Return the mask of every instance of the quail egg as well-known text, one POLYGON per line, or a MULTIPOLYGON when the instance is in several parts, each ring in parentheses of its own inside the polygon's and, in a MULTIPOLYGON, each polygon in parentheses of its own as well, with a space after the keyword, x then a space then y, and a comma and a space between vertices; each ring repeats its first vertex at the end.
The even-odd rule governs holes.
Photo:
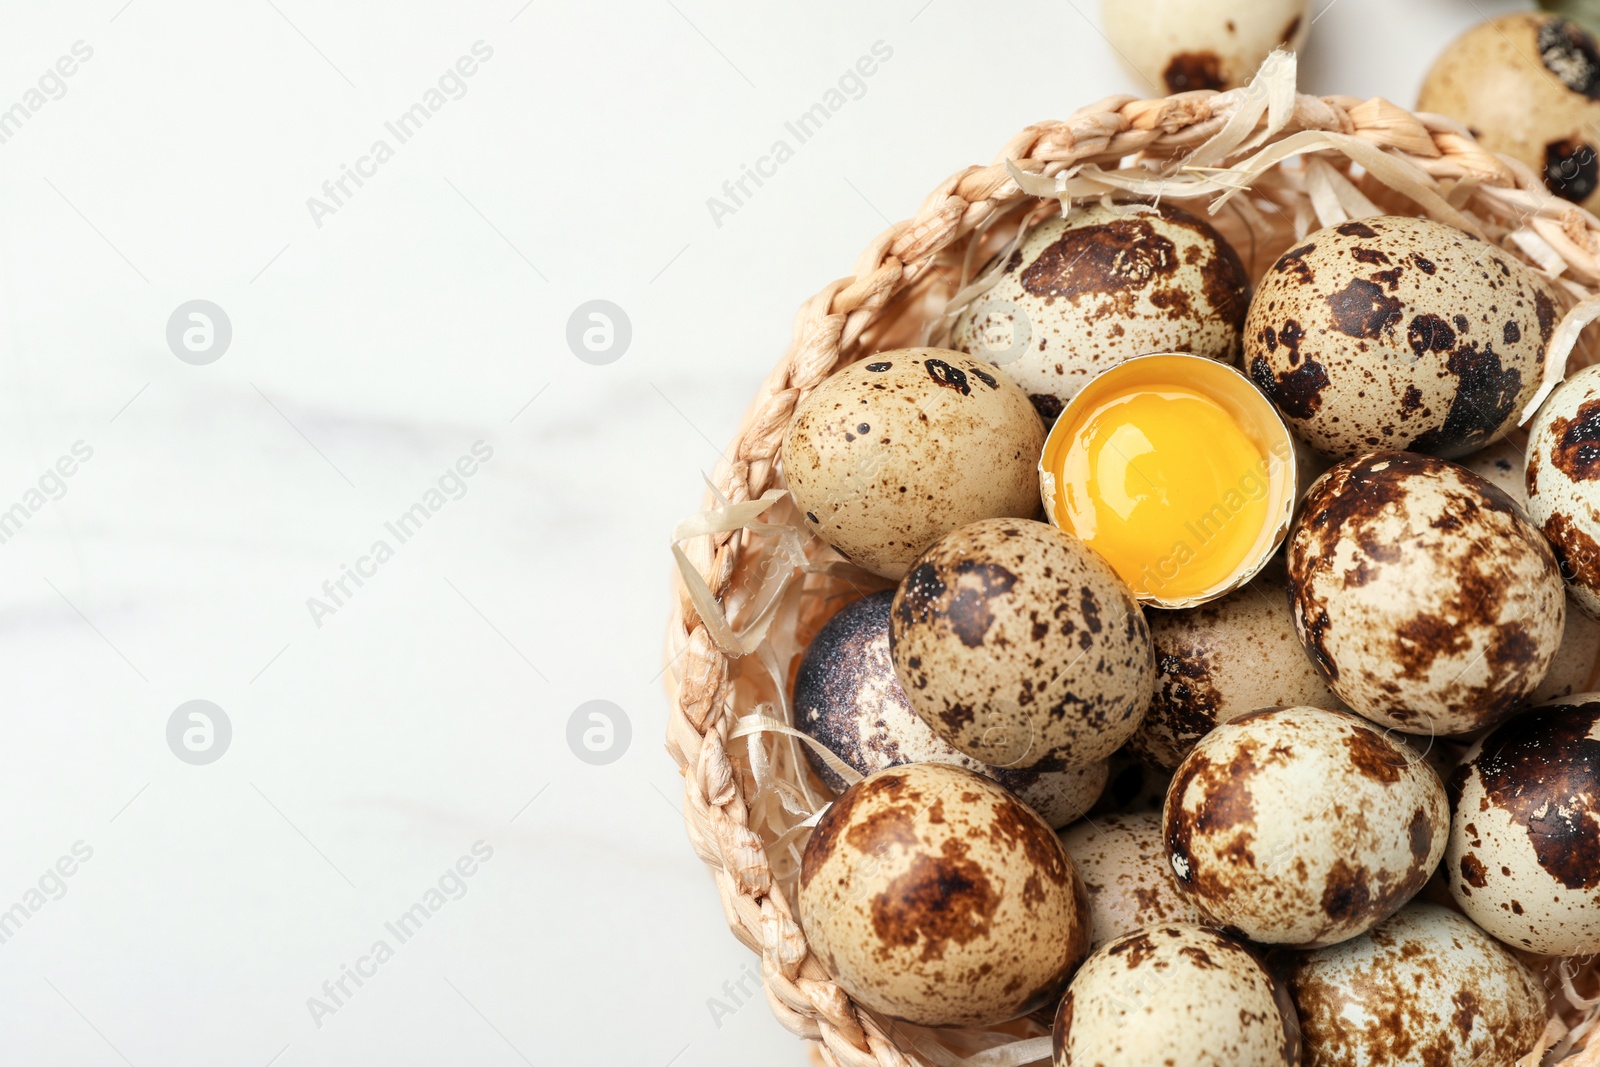
POLYGON ((1165 1065, 1169 1067, 1290 1067, 1299 1063, 1298 1029, 1288 992, 1245 945, 1218 931, 1195 925, 1172 923, 1125 935, 1094 952, 1075 976, 1058 1009, 1052 1034, 1055 1067, 1086 1067, 1090 1065, 1165 1065))
POLYGON ((1574 22, 1544 14, 1516 13, 1478 23, 1455 40, 1442 52, 1425 78, 1417 109, 1447 115, 1465 124, 1484 148, 1519 160, 1541 174, 1550 193, 1593 210, 1600 208, 1600 166, 1594 130, 1600 125, 1600 53, 1592 36, 1574 22))
POLYGON ((1123 815, 1111 815, 1079 823, 1059 835, 1088 892, 1091 927, 1091 950, 1115 938, 1163 923, 1201 921, 1197 911, 1179 891, 1166 856, 1159 812, 1149 811, 1123 815))
POLYGON ((1450 816, 1443 784, 1426 762, 1364 720, 1346 713, 1308 708, 1267 709, 1221 725, 1201 740, 1177 770, 1166 798, 1163 826, 1168 853, 1180 889, 1210 921, 1258 942, 1313 948, 1338 943, 1366 932, 1404 905, 1422 888, 1445 852, 1450 816))
POLYGON ((965 769, 942 764, 913 764, 881 770, 846 790, 822 816, 803 852, 798 899, 800 917, 809 947, 827 973, 857 1002, 885 1015, 924 1025, 983 1026, 1005 1021, 1052 1004, 1087 951, 1088 917, 1083 888, 1056 835, 1030 809, 990 780, 965 769))
POLYGON ((1262 62, 1276 48, 1300 49, 1310 27, 1306 0, 1102 0, 1104 30, 1112 45, 1152 87, 1160 86, 1157 95, 1205 89, 1224 90, 1247 84, 1262 62))
POLYGON ((1288 982, 1297 1012, 1307 1062, 1345 1067, 1512 1067, 1535 1047, 1546 1025, 1544 991, 1524 965, 1465 918, 1436 904, 1413 903, 1362 937, 1291 959, 1288 982))
POLYGON ((1540 408, 1531 428, 1526 470, 1528 511, 1554 548, 1573 598, 1589 615, 1600 617, 1600 367, 1587 367, 1560 385, 1540 408))
POLYGON ((1036 467, 1045 433, 1025 395, 990 365, 950 351, 922 348, 879 353, 834 373, 801 402, 787 430, 782 452, 787 485, 810 530, 852 561, 874 573, 894 579, 901 577, 912 559, 936 539, 963 524, 994 516, 1034 517, 1039 511, 1036 467))
POLYGON ((1463 466, 1475 473, 1503 492, 1526 511, 1525 457, 1527 448, 1509 437, 1457 461, 1463 466))
POLYGON ((1036 225, 1002 264, 994 262, 984 272, 1000 271, 998 280, 959 314, 952 333, 952 347, 995 363, 1029 395, 1042 416, 1051 420, 1098 373, 1128 358, 1152 352, 1185 352, 1229 363, 1238 363, 1241 328, 1250 298, 1249 279, 1234 249, 1205 220, 1165 203, 1156 209, 1114 211, 1099 205, 1078 210, 1070 219, 1054 218, 1036 225))
POLYGON ((1445 868, 1452 897, 1474 923, 1506 944, 1532 952, 1565 956, 1600 952, 1600 754, 1600 694, 1590 693, 1520 714, 1484 737, 1470 750, 1449 781, 1454 811, 1445 868))
POLYGON ((896 674, 917 714, 957 750, 994 767, 1055 769, 1080 767, 1106 758, 1131 736, 1150 701, 1155 674, 1148 627, 1134 595, 1103 559, 1081 541, 1047 524, 1016 519, 991 519, 966 526, 940 539, 918 558, 896 592, 891 611, 890 648, 896 674))
POLYGON ((1562 641, 1566 607, 1559 571, 1549 546, 1507 496, 1461 466, 1417 453, 1381 452, 1338 463, 1313 486, 1304 500, 1289 542, 1288 571, 1296 630, 1338 697, 1366 718, 1416 734, 1461 734, 1493 725, 1530 697, 1545 678, 1562 641))
POLYGON ((1299 436, 1322 453, 1345 459, 1373 449, 1405 449, 1456 458, 1489 444, 1513 426, 1542 381, 1544 351, 1559 316, 1550 286, 1506 252, 1463 231, 1427 219, 1382 215, 1318 230, 1277 260, 1260 282, 1245 325, 1244 348, 1249 373, 1299 436))
MULTIPOLYGON (((1051 826, 1061 828, 1082 817, 1099 797, 1109 777, 1106 760, 1063 771, 1008 770, 992 768, 960 753, 939 737, 914 713, 894 672, 889 653, 889 626, 892 591, 883 591, 850 603, 832 616, 810 644, 801 661, 794 688, 794 724, 863 776, 890 766, 922 762, 952 763, 994 778, 1040 814, 1051 826)), ((836 794, 849 783, 808 745, 804 750, 814 770, 836 794)))
POLYGON ((1189 610, 1151 612, 1148 616, 1158 669, 1155 696, 1129 746, 1149 761, 1168 769, 1175 768, 1196 742, 1218 724, 1265 707, 1288 706, 1342 707, 1297 640, 1281 567, 1274 565, 1269 571, 1223 599, 1189 610))

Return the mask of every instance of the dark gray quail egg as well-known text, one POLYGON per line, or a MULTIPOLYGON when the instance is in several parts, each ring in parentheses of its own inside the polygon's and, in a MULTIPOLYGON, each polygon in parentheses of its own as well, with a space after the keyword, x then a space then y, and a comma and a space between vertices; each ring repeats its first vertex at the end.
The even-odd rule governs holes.
MULTIPOLYGON (((887 767, 909 763, 936 762, 962 766, 997 780, 1041 815, 1053 827, 1061 828, 1082 817, 1099 797, 1109 775, 1105 760, 1062 771, 1012 770, 990 767, 955 750, 916 715, 894 673, 889 648, 891 590, 857 600, 838 611, 824 626, 803 655, 796 679, 793 704, 795 725, 860 774, 867 775, 887 767)), ((804 750, 815 771, 836 794, 849 783, 808 745, 804 750)))

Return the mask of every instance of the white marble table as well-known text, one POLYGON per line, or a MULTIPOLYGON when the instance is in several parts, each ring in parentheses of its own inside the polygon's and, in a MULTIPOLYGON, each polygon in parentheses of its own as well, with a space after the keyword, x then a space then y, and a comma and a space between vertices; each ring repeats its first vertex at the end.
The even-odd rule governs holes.
MULTIPOLYGON (((21 103, 0 143, 0 293, 0 677, 5 677, 0 796, 0 1063, 70 1065, 553 1064, 652 1067, 803 1062, 800 1047, 772 1020, 680 825, 678 776, 660 745, 666 706, 656 674, 670 578, 665 532, 688 510, 749 394, 785 345, 793 310, 949 171, 993 152, 1017 128, 1114 91, 1141 91, 1098 38, 1093 0, 1006 5, 917 0, 789 6, 662 0, 615 4, 101 0, 77 5, 13 4, 0 37, 0 110, 21 103), (621 306, 632 325, 630 347, 605 366, 580 361, 564 339, 573 309, 596 298, 621 306), (614 762, 591 766, 568 747, 568 717, 594 699, 622 708, 632 739, 614 762), (874 71, 803 144, 786 128, 875 50, 874 71), (167 320, 194 299, 220 307, 232 329, 226 350, 204 326, 173 354, 167 320), (750 165, 768 173, 733 204, 722 187, 750 165), (195 699, 222 710, 202 720, 169 721, 195 699)), ((1319 20, 1302 70, 1306 87, 1409 101, 1433 50, 1480 15, 1520 6, 1483 0, 1335 0, 1319 20)))

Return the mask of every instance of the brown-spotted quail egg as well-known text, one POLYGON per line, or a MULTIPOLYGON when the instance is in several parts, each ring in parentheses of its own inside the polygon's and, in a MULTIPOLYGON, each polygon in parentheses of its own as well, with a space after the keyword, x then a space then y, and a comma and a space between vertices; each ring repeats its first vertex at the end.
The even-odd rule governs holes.
POLYGON ((1177 770, 1166 799, 1163 823, 1169 857, 1181 889, 1208 920, 1258 942, 1314 948, 1336 943, 1368 931, 1410 900, 1425 884, 1444 853, 1449 830, 1449 809, 1443 785, 1427 763, 1367 722, 1347 713, 1307 708, 1263 710, 1218 727, 1201 740, 1177 770))
POLYGON ((1297 434, 1324 454, 1346 458, 1374 449, 1406 449, 1448 457, 1462 456, 1488 444, 1514 426, 1542 380, 1544 350, 1559 316, 1549 285, 1507 253, 1463 231, 1426 219, 1383 215, 1341 224, 1313 233, 1279 259, 1259 283, 1245 327, 1244 346, 1248 371, 1297 434))
POLYGON ((1525 473, 1529 514, 1555 549, 1574 600, 1591 616, 1600 616, 1600 367, 1589 367, 1577 373, 1560 385, 1541 407, 1532 424, 1525 473))
POLYGON ((1158 671, 1155 696, 1129 747, 1160 767, 1175 768, 1196 742, 1218 724, 1268 706, 1342 707, 1298 641, 1280 567, 1274 568, 1228 596, 1197 608, 1178 611, 1155 611, 1148 614, 1158 671))
POLYGON ((952 330, 952 347, 998 364, 1003 374, 1021 386, 1044 417, 1051 420, 1097 374, 1130 357, 1153 352, 1184 352, 1237 364, 1241 329, 1250 298, 1249 279, 1234 249, 1206 222, 1178 208, 1163 204, 1159 209, 1134 213, 1095 206, 1079 210, 1070 219, 1052 218, 1033 227, 1006 260, 985 270, 999 269, 999 280, 961 312, 952 330))
POLYGON ((787 485, 810 530, 858 565, 881 576, 899 579, 912 560, 935 539, 966 523, 993 516, 1035 517, 1039 511, 1036 465, 1044 440, 1043 429, 1026 396, 988 364, 947 350, 920 348, 879 353, 834 373, 800 404, 786 432, 782 453, 787 485))
POLYGON ((1015 797, 988 779, 961 768, 940 764, 913 764, 881 770, 846 790, 823 815, 803 852, 798 898, 799 914, 809 947, 828 974, 857 1002, 883 1014, 923 1025, 986 1026, 1017 1017, 1053 1004, 1087 950, 1088 910, 1080 881, 1053 831, 1015 797))
POLYGON ((1306 0, 1102 0, 1104 31, 1115 49, 1152 86, 1162 86, 1164 94, 1206 89, 1223 90, 1247 84, 1268 55, 1276 48, 1300 49, 1310 26, 1306 0))
POLYGON ((895 670, 915 710, 938 734, 962 752, 994 767, 1058 769, 1083 766, 1106 758, 1132 734, 1149 703, 1154 683, 1154 663, 1146 620, 1131 591, 1105 560, 1081 541, 1045 523, 1013 519, 992 519, 968 525, 940 539, 918 558, 896 592, 891 613, 890 647, 895 670))
POLYGON ((1517 159, 1542 175, 1546 187, 1555 195, 1593 210, 1600 209, 1600 157, 1595 132, 1600 123, 1600 51, 1591 35, 1574 22, 1546 14, 1519 12, 1480 22, 1450 43, 1428 72, 1419 96, 1418 110, 1446 115, 1465 124, 1485 149, 1517 159))
POLYGON ((1091 948, 1097 948, 1117 937, 1163 923, 1180 922, 1198 923, 1201 919, 1193 905, 1179 892, 1166 854, 1159 812, 1152 811, 1121 815, 1110 815, 1080 822, 1059 835, 1087 890, 1091 923, 1091 948))
POLYGON ((1600 952, 1600 694, 1590 693, 1520 714, 1485 736, 1470 750, 1449 781, 1454 813, 1445 868, 1453 898, 1473 922, 1506 944, 1532 952, 1565 956, 1600 952))
POLYGON ((1095 951, 1075 976, 1058 1009, 1053 1032, 1054 1067, 1112 1067, 1154 1065, 1169 1067, 1292 1067, 1300 1062, 1297 1024, 1287 991, 1246 946, 1219 931, 1175 922, 1128 934, 1095 951))
POLYGON ((1413 903, 1362 937, 1294 957, 1289 963, 1288 985, 1297 1011, 1306 1062, 1344 1067, 1512 1067, 1537 1044, 1546 1024, 1543 988, 1517 959, 1461 915, 1435 904, 1413 903))
POLYGON ((1288 571, 1296 628, 1305 646, 1345 705, 1372 720, 1417 734, 1461 734, 1493 725, 1530 697, 1546 676, 1563 638, 1566 600, 1555 558, 1545 540, 1507 496, 1461 466, 1417 453, 1381 452, 1338 463, 1305 496, 1289 542, 1288 571))
MULTIPOLYGON (((796 677, 793 706, 795 725, 861 775, 905 763, 936 762, 958 765, 996 779, 1036 811, 1055 828, 1064 827, 1082 817, 1099 798, 1109 774, 1106 760, 1060 771, 994 769, 958 752, 929 728, 912 709, 894 673, 889 650, 889 622, 893 591, 883 591, 853 602, 832 615, 804 653, 796 677)), ((836 794, 849 784, 815 749, 804 746, 813 769, 836 794)))

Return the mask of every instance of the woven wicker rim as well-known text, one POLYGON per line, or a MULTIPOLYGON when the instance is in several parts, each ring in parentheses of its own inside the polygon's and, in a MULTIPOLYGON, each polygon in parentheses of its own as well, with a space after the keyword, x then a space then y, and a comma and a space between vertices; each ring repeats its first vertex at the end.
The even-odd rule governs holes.
MULTIPOLYGON (((1152 100, 1114 95, 1061 120, 1030 126, 1004 144, 992 165, 963 168, 931 191, 914 218, 884 230, 859 255, 851 275, 828 284, 798 311, 792 345, 762 385, 711 483, 724 506, 757 500, 783 482, 778 467, 781 440, 798 404, 835 369, 877 350, 876 319, 938 268, 937 261, 1020 202, 1037 199, 1022 190, 1015 172, 1052 178, 1080 166, 1114 168, 1130 157, 1175 161, 1218 135, 1252 100, 1253 87, 1221 93, 1200 90, 1152 100)), ((729 754, 729 731, 738 711, 734 690, 737 650, 726 649, 726 629, 707 626, 680 574, 668 636, 666 680, 672 703, 666 746, 685 777, 684 816, 690 842, 714 877, 730 930, 761 957, 766 997, 780 1024, 816 1045, 814 1056, 830 1067, 926 1067, 930 1060, 897 1042, 893 1026, 855 1005, 808 953, 802 931, 769 860, 767 845, 749 826, 748 773, 729 754)), ((1484 150, 1458 122, 1441 116, 1412 113, 1382 99, 1293 95, 1291 116, 1278 115, 1278 128, 1249 146, 1252 153, 1306 130, 1346 135, 1412 167, 1434 195, 1401 210, 1492 224, 1506 250, 1556 278, 1569 304, 1587 302, 1600 282, 1600 219, 1550 194, 1530 167, 1484 150)), ((725 604, 735 573, 768 548, 735 528, 685 538, 679 565, 692 567, 733 626, 748 620, 749 604, 725 604)), ((1523 1062, 1535 1065, 1547 1047, 1566 1035, 1574 1063, 1600 1062, 1600 1039, 1587 1049, 1590 1002, 1575 995, 1569 974, 1565 1004, 1558 989, 1544 1045, 1523 1062)), ((1580 307, 1562 325, 1574 332, 1600 310, 1580 307)), ((1252 128, 1260 136, 1269 126, 1263 113, 1252 128)))

